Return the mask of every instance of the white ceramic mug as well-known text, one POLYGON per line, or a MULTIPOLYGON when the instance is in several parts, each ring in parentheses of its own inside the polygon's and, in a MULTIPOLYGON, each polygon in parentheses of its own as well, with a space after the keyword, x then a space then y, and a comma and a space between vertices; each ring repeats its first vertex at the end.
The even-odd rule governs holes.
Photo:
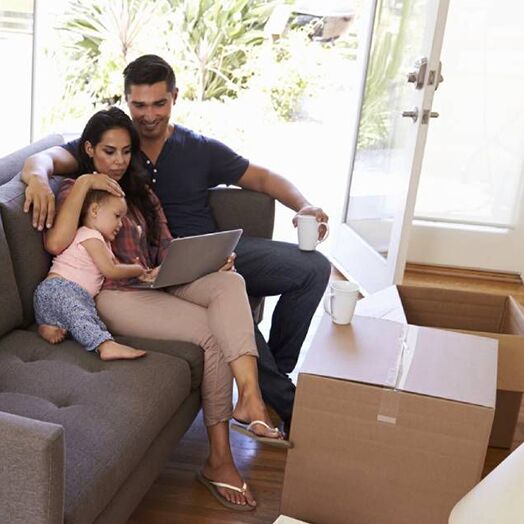
POLYGON ((332 281, 328 287, 328 292, 325 296, 324 301, 324 306, 325 310, 330 316, 333 322, 337 324, 347 324, 351 323, 359 293, 359 287, 356 283, 348 281, 332 281))
POLYGON ((314 216, 310 215, 299 215, 297 219, 298 241, 299 249, 303 251, 313 251, 319 243, 327 239, 329 232, 329 225, 325 222, 318 222, 314 216), (319 241, 319 231, 321 225, 325 226, 326 230, 325 236, 319 241))

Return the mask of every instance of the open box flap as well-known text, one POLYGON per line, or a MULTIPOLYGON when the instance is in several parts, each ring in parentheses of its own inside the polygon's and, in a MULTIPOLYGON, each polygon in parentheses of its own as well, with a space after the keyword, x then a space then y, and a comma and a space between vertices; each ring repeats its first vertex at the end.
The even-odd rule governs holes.
POLYGON ((497 358, 498 342, 488 338, 446 331, 440 329, 409 326, 412 330, 417 330, 416 348, 413 355, 409 371, 401 388, 406 391, 494 408, 496 400, 497 374, 497 358))
POLYGON ((358 301, 355 310, 355 315, 395 321, 403 324, 407 324, 407 320, 404 312, 402 303, 396 286, 391 286, 372 294, 358 301))

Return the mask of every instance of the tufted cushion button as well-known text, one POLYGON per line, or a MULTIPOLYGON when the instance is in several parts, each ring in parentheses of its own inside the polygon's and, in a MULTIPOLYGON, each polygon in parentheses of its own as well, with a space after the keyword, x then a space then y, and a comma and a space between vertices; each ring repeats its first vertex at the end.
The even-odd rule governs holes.
POLYGON ((30 356, 24 359, 21 358, 21 360, 22 362, 27 364, 36 362, 40 360, 42 360, 36 357, 30 356))

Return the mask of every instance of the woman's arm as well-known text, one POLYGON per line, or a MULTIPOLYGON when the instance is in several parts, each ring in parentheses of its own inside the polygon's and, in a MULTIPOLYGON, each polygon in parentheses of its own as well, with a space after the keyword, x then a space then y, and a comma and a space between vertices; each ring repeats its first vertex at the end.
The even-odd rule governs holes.
POLYGON ((88 253, 99 270, 105 278, 114 279, 125 279, 137 277, 142 277, 146 271, 140 264, 123 264, 117 263, 101 240, 96 238, 90 238, 85 240, 81 243, 88 253))
POLYGON ((70 245, 74 238, 78 228, 81 210, 87 193, 92 189, 96 189, 105 190, 118 196, 123 196, 123 192, 117 182, 106 175, 98 174, 86 174, 79 177, 75 180, 74 184, 62 203, 59 202, 58 210, 53 227, 46 232, 45 239, 45 247, 48 252, 54 255, 58 255, 70 245))

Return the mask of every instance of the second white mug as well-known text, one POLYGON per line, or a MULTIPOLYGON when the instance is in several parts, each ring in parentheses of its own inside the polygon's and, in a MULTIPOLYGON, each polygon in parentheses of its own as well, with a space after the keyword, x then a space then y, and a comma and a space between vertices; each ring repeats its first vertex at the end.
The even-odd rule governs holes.
POLYGON ((299 215, 297 219, 298 241, 299 249, 303 251, 313 251, 319 243, 327 239, 329 232, 329 225, 325 222, 318 222, 314 216, 310 215, 299 215), (326 233, 322 240, 319 240, 319 231, 321 226, 326 227, 326 233))
POLYGON ((328 286, 328 292, 324 299, 324 306, 325 310, 330 316, 333 322, 337 324, 347 324, 351 323, 359 293, 359 287, 356 283, 348 281, 333 281, 328 286))

